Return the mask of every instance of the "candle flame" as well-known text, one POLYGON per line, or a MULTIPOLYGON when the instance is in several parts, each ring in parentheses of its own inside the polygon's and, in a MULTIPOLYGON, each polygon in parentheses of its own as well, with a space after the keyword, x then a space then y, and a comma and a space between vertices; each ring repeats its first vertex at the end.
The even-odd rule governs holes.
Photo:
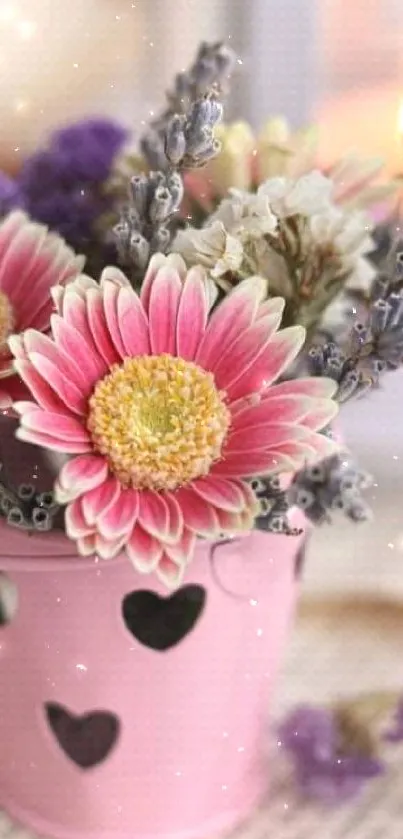
POLYGON ((399 105, 398 109, 397 124, 397 128, 398 136, 403 139, 403 98, 402 98, 399 105))

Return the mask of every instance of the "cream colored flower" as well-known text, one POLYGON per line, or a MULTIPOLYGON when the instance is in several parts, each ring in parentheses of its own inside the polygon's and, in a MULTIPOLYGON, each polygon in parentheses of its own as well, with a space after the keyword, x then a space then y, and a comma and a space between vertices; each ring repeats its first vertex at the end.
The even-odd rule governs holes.
POLYGON ((230 189, 230 198, 222 200, 216 212, 211 217, 210 222, 221 221, 228 231, 244 240, 250 238, 256 239, 267 234, 274 234, 277 226, 277 219, 271 208, 268 197, 263 194, 254 194, 234 189, 230 189))
MULTIPOLYGON (((222 153, 210 164, 198 173, 197 181, 192 175, 185 177, 186 193, 198 203, 200 194, 207 195, 213 208, 216 199, 225 195, 231 187, 245 190, 252 189, 269 178, 298 178, 312 171, 318 164, 318 133, 315 126, 293 132, 284 117, 276 117, 268 120, 256 137, 246 122, 238 122, 220 126, 217 135, 222 143, 222 153)), ((399 181, 385 180, 382 176, 384 162, 379 158, 366 158, 354 153, 345 155, 333 165, 322 171, 332 182, 332 201, 337 205, 351 209, 368 209, 381 206, 386 213, 399 187, 399 181)))
POLYGON ((221 151, 207 166, 205 172, 206 176, 211 179, 217 192, 221 195, 226 194, 229 189, 233 187, 243 190, 249 189, 251 182, 251 158, 255 143, 255 138, 251 128, 246 122, 240 121, 234 123, 218 125, 215 130, 215 137, 221 144, 221 151))
POLYGON ((243 246, 240 239, 230 234, 221 221, 216 220, 202 229, 190 228, 178 232, 173 245, 173 250, 181 255, 188 266, 200 265, 209 270, 212 277, 217 278, 228 272, 237 272, 242 264, 243 254, 243 246))
POLYGON ((332 182, 319 171, 315 170, 295 180, 283 177, 272 178, 264 182, 258 189, 258 195, 266 198, 273 212, 280 218, 284 218, 294 215, 300 215, 309 216, 327 210, 331 205, 331 197, 333 186, 332 182))
POLYGON ((345 212, 332 206, 328 211, 320 215, 313 216, 310 221, 310 230, 313 242, 323 249, 329 248, 338 257, 340 264, 340 271, 348 275, 347 287, 357 289, 365 290, 369 288, 376 273, 372 265, 365 257, 374 249, 375 245, 371 235, 372 224, 367 214, 361 211, 345 212))
POLYGON ((283 117, 275 117, 267 120, 257 138, 256 147, 256 177, 258 184, 269 178, 281 176, 296 177, 310 170, 315 166, 317 155, 317 131, 315 127, 309 127, 293 133, 288 123, 283 117))

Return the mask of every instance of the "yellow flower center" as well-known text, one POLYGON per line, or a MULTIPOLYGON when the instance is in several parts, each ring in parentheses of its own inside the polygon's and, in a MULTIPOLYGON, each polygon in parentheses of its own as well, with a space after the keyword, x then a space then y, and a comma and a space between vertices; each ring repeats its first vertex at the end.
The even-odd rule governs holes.
POLYGON ((0 356, 4 354, 7 350, 7 340, 13 329, 14 325, 14 316, 13 309, 8 297, 4 292, 0 291, 0 356))
POLYGON ((107 458, 111 470, 123 485, 145 489, 172 490, 208 473, 213 462, 219 459, 230 422, 230 414, 224 402, 224 393, 217 391, 212 374, 206 372, 193 363, 164 354, 159 356, 141 356, 125 359, 122 364, 113 366, 109 374, 99 381, 89 402, 90 408, 87 425, 92 437, 95 449, 107 458))

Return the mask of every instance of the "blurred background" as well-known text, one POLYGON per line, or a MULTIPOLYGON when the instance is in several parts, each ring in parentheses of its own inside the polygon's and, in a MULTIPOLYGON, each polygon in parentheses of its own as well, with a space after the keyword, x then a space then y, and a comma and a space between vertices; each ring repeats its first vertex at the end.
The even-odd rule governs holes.
MULTIPOLYGON (((226 117, 241 116, 258 128, 269 116, 284 114, 296 128, 314 121, 320 128, 320 160, 325 163, 348 151, 358 148, 362 154, 381 154, 391 174, 403 169, 403 0, 227 0, 68 0, 0 0, 0 167, 12 173, 25 153, 32 150, 55 125, 92 113, 116 117, 133 130, 134 139, 160 105, 173 74, 188 65, 200 40, 226 40, 239 54, 239 67, 226 117)), ((312 592, 365 588, 403 597, 403 375, 395 374, 383 385, 383 393, 374 393, 364 402, 353 403, 342 415, 341 430, 363 467, 374 474, 377 482, 373 497, 374 523, 355 527, 345 524, 315 533, 304 584, 312 592)))
POLYGON ((395 169, 401 159, 403 124, 398 125, 399 106, 403 100, 403 5, 400 0, 259 0, 69 0, 69 4, 50 0, 0 0, 0 82, 1 154, 12 167, 16 157, 36 143, 52 125, 93 111, 117 116, 136 129, 159 103, 172 75, 190 62, 200 39, 227 39, 239 53, 241 63, 228 114, 241 113, 258 127, 270 113, 284 113, 296 127, 315 117, 322 129, 322 153, 327 159, 351 147, 385 154, 389 168, 395 169))

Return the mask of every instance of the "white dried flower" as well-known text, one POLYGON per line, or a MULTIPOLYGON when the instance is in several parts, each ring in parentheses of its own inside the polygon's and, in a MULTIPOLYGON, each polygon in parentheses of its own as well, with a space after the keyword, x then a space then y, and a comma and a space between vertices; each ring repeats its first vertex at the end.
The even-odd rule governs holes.
POLYGON ((333 182, 317 170, 315 170, 295 180, 284 177, 271 178, 264 182, 258 189, 258 196, 266 197, 274 213, 280 218, 286 218, 293 215, 311 216, 329 209, 331 205, 331 195, 333 188, 333 182))
POLYGON ((243 240, 247 240, 250 238, 257 239, 267 234, 274 234, 277 226, 277 219, 273 212, 268 199, 264 194, 254 194, 234 189, 230 189, 230 198, 222 200, 216 212, 211 216, 209 224, 218 220, 223 223, 227 231, 243 240))
POLYGON ((345 212, 335 207, 331 207, 323 213, 313 216, 310 220, 309 227, 313 242, 323 248, 329 248, 340 259, 340 272, 348 274, 347 287, 357 289, 365 290, 369 288, 375 276, 376 272, 371 263, 364 257, 374 249, 375 245, 370 233, 372 224, 364 211, 345 212))
POLYGON ((243 247, 241 241, 227 232, 222 222, 217 220, 202 229, 189 228, 178 232, 173 247, 174 251, 181 254, 188 266, 197 264, 209 269, 213 278, 218 278, 228 272, 237 272, 240 268, 243 258, 243 247))

